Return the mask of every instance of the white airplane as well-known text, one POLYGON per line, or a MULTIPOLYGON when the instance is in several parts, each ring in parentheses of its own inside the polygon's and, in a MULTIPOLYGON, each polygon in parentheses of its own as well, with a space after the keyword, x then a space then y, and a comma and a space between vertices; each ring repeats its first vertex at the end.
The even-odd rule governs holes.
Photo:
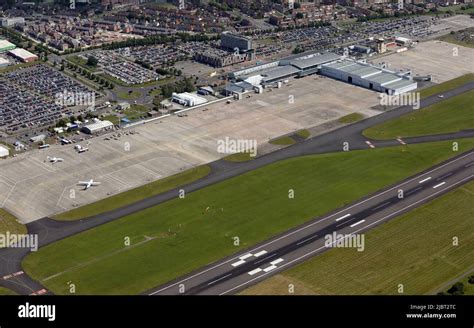
POLYGON ((65 161, 61 158, 53 157, 48 156, 47 159, 50 162, 54 164, 58 162, 62 162, 65 161))
POLYGON ((101 184, 100 182, 94 182, 92 178, 91 180, 87 181, 80 181, 79 180, 78 185, 82 185, 84 186, 84 190, 86 190, 90 188, 92 186, 97 186, 101 184))

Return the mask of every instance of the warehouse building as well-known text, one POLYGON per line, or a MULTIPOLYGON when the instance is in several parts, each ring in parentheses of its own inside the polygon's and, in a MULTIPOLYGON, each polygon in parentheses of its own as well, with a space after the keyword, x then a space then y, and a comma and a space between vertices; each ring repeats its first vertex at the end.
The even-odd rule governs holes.
POLYGON ((37 60, 38 58, 36 55, 26 50, 21 48, 17 48, 9 51, 9 54, 23 62, 31 62, 37 60))
POLYGON ((395 95, 410 91, 417 88, 417 83, 409 78, 384 69, 367 64, 346 59, 322 65, 320 73, 323 75, 376 91, 385 93, 395 95))
POLYGON ((9 149, 8 149, 5 147, 1 145, 0 146, 0 158, 8 157, 9 155, 9 149))
POLYGON ((173 93, 172 96, 171 100, 182 105, 191 107, 192 106, 203 104, 207 102, 207 99, 204 98, 192 93, 185 92, 183 93, 173 93))
POLYGON ((8 51, 16 48, 16 45, 6 40, 0 40, 0 53, 8 51))
POLYGON ((109 129, 113 127, 114 126, 112 122, 106 120, 100 121, 102 120, 97 120, 92 123, 83 126, 81 130, 85 133, 90 134, 92 134, 104 131, 109 129))

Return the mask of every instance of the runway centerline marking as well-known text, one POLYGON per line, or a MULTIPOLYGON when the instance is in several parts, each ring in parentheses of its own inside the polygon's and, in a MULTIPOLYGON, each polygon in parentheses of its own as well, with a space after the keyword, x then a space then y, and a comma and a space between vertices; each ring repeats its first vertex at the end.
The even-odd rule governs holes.
POLYGON ((434 186, 433 185, 433 189, 435 189, 445 184, 447 182, 443 182, 438 184, 434 186))
POLYGON ((422 180, 418 182, 420 183, 420 184, 425 182, 431 179, 431 177, 429 177, 422 180))
POLYGON ((298 242, 297 245, 303 244, 304 243, 308 241, 317 237, 319 236, 317 235, 313 235, 315 236, 312 236, 303 240, 303 241, 298 242))
POLYGON ((232 275, 232 273, 230 273, 226 275, 213 281, 209 283, 207 284, 210 285, 211 285, 228 277, 232 275))
POLYGON ((386 201, 388 202, 385 202, 373 208, 372 211, 374 211, 382 207, 386 206, 386 205, 391 203, 391 201, 386 201))
POLYGON ((350 216, 352 214, 347 214, 341 217, 336 219, 335 221, 339 221, 346 218, 350 216))
POLYGON ((365 222, 365 220, 361 220, 349 226, 351 227, 351 228, 356 226, 364 222, 365 222))

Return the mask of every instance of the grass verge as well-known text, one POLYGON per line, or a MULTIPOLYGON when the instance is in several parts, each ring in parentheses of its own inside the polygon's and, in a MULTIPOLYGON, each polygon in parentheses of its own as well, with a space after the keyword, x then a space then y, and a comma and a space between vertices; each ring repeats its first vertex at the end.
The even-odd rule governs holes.
POLYGON ((270 144, 283 146, 287 145, 291 145, 295 143, 296 141, 292 138, 289 136, 283 136, 269 141, 270 144))

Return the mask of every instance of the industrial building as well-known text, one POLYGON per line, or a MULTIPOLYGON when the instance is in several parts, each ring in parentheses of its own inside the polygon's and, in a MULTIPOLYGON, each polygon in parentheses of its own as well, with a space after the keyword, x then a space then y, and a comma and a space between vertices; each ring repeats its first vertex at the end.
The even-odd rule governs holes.
POLYGON ((111 128, 115 125, 111 122, 106 120, 97 120, 92 123, 83 126, 81 130, 85 133, 90 134, 101 132, 111 128))
POLYGON ((417 83, 410 79, 404 76, 401 76, 391 71, 367 64, 346 59, 343 59, 338 61, 321 65, 320 74, 363 87, 376 91, 388 94, 395 95, 410 91, 417 88, 417 83))
POLYGON ((172 96, 171 100, 182 105, 191 107, 192 106, 203 104, 207 102, 207 99, 204 98, 192 93, 185 92, 183 93, 173 93, 172 96))
POLYGON ((8 157, 9 155, 9 149, 8 149, 5 147, 1 145, 0 146, 0 158, 8 157))
POLYGON ((16 45, 6 40, 0 40, 0 53, 8 51, 16 48, 16 45))
POLYGON ((9 54, 23 62, 31 62, 37 60, 38 58, 36 55, 26 50, 21 48, 17 48, 9 51, 9 54))

